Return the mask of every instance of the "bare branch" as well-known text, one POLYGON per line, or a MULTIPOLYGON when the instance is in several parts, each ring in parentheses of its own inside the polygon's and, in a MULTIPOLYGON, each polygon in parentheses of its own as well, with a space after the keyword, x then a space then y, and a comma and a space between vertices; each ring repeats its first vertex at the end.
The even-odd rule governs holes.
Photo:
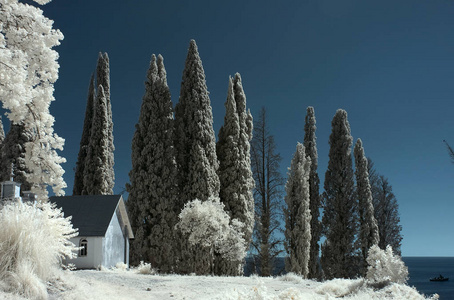
POLYGON ((454 149, 450 146, 446 140, 443 140, 443 141, 445 144, 448 150, 448 152, 451 158, 453 164, 454 162, 454 149))

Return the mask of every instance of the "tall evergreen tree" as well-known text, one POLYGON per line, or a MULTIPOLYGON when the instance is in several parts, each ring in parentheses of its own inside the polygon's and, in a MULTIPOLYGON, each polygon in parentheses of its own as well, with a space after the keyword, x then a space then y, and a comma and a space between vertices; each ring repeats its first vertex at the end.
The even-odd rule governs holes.
MULTIPOLYGON (((248 125, 248 121, 253 119, 246 112, 246 99, 242 87, 240 74, 236 73, 235 79, 229 78, 228 96, 225 104, 226 110, 226 114, 224 120, 224 124, 219 133, 219 138, 216 148, 220 164, 218 172, 220 181, 220 200, 225 204, 225 209, 228 213, 231 219, 237 219, 246 224, 242 231, 247 245, 249 245, 252 234, 254 218, 254 207, 252 191, 254 186, 250 162, 250 138, 252 138, 252 126, 248 125)), ((241 275, 243 270, 243 262, 224 259, 218 255, 216 258, 216 274, 221 275, 241 275)))
POLYGON ((112 189, 111 189, 108 163, 109 153, 109 142, 108 135, 109 127, 106 98, 104 92, 103 86, 99 84, 97 91, 97 95, 94 106, 93 118, 93 122, 91 130, 90 141, 88 145, 87 154, 84 170, 84 188, 81 194, 88 195, 105 195, 112 194, 112 189))
MULTIPOLYGON (((177 162, 179 169, 179 180, 181 207, 187 202, 197 199, 205 202, 211 196, 219 197, 220 184, 217 172, 218 166, 212 111, 209 95, 206 84, 205 74, 195 41, 191 39, 182 78, 179 102, 175 109, 175 145, 177 153, 177 162)), ((212 256, 197 249, 187 249, 183 251, 186 256, 180 264, 180 273, 195 272, 199 274, 207 274, 212 266, 212 256)))
POLYGON ((332 131, 329 141, 330 146, 328 168, 325 174, 325 178, 324 187, 325 191, 324 198, 324 214, 322 220, 324 233, 326 240, 322 247, 322 266, 325 277, 329 279, 336 278, 354 278, 357 274, 355 236, 357 232, 356 204, 354 192, 354 185, 352 163, 351 150, 353 138, 352 138, 346 111, 338 109, 334 117, 332 123, 332 131))
POLYGON ((319 191, 319 184, 320 182, 317 170, 318 166, 318 155, 316 143, 316 122, 314 108, 312 107, 308 107, 305 119, 305 125, 304 129, 305 133, 304 140, 305 151, 306 157, 310 158, 311 163, 309 180, 310 200, 311 222, 311 239, 310 248, 309 271, 308 278, 321 278, 321 272, 319 264, 319 243, 321 235, 321 225, 319 219, 320 214, 319 210, 321 207, 321 199, 319 191))
POLYGON ((30 174, 30 170, 26 167, 25 158, 25 144, 29 142, 32 137, 31 133, 26 130, 24 125, 11 123, 9 132, 7 134, 1 146, 1 181, 5 181, 10 180, 12 173, 14 176, 14 180, 19 183, 21 183, 21 190, 26 191, 31 190, 32 184, 27 179, 27 174, 30 174))
POLYGON ((127 186, 129 194, 128 203, 129 214, 132 220, 133 229, 144 238, 134 240, 131 250, 131 256, 135 259, 133 263, 137 263, 141 260, 149 261, 153 267, 158 269, 162 272, 171 272, 176 262, 176 251, 174 228, 177 222, 177 209, 176 204, 178 199, 176 178, 177 172, 174 147, 173 108, 162 56, 156 58, 153 54, 145 83, 145 90, 138 123, 137 123, 132 145, 132 169, 130 175, 131 184, 127 186))
POLYGON ((233 87, 235 95, 235 101, 237 108, 237 112, 239 116, 240 134, 239 138, 240 156, 241 162, 239 167, 241 174, 240 178, 241 182, 241 186, 240 197, 244 206, 243 218, 241 221, 245 224, 244 237, 246 244, 250 246, 255 221, 254 212, 255 211, 254 204, 253 190, 255 185, 255 181, 253 177, 251 162, 251 143, 253 132, 253 120, 252 115, 249 110, 246 110, 246 98, 243 87, 241 75, 236 73, 233 80, 233 87))
POLYGON ((379 236, 377 222, 374 216, 373 200, 367 165, 367 158, 365 157, 364 150, 361 139, 358 139, 354 147, 355 167, 355 171, 357 187, 358 207, 359 229, 359 241, 361 253, 360 262, 360 269, 362 277, 366 275, 367 268, 367 264, 366 260, 368 255, 369 249, 374 245, 378 245, 379 240, 379 236))
POLYGON ((285 201, 288 206, 284 209, 285 223, 285 240, 284 244, 288 255, 285 262, 287 272, 293 272, 307 278, 309 272, 309 268, 311 233, 311 228, 310 193, 310 187, 309 183, 311 164, 311 159, 305 155, 305 149, 302 143, 298 144, 289 169, 287 182, 285 187, 286 191, 285 201))
POLYGON ((253 246, 256 251, 260 267, 259 273, 263 276, 270 276, 272 273, 274 260, 282 251, 280 247, 282 240, 277 237, 276 233, 280 226, 282 207, 282 194, 283 178, 279 171, 279 166, 281 158, 279 153, 276 153, 276 147, 274 138, 270 133, 267 125, 265 108, 262 108, 258 119, 254 124, 254 134, 251 145, 251 159, 254 179, 256 184, 254 191, 254 195, 256 211, 256 223, 254 235, 253 246))
POLYGON ((87 156, 87 152, 88 146, 90 140, 91 128, 93 120, 93 108, 95 99, 95 95, 94 74, 92 74, 90 81, 88 92, 84 123, 83 127, 82 136, 80 142, 80 146, 77 163, 76 164, 75 176, 73 190, 73 195, 81 195, 84 187, 83 181, 84 175, 85 161, 87 156))
POLYGON ((182 199, 186 202, 196 199, 204 201, 210 196, 218 196, 220 184, 217 174, 218 164, 216 153, 216 147, 212 111, 209 95, 206 84, 205 75, 195 40, 191 40, 182 79, 179 102, 177 103, 175 113, 177 161, 179 166, 179 182, 182 189, 182 199))
MULTIPOLYGON (((240 150, 239 146, 240 132, 239 118, 235 101, 232 78, 229 76, 229 82, 227 99, 225 103, 226 112, 224 120, 224 124, 220 129, 216 146, 216 151, 219 162, 219 167, 218 172, 220 184, 220 201, 225 204, 224 208, 231 218, 238 218, 242 216, 245 209, 244 204, 240 198, 241 185, 239 168, 240 158, 240 150)), ((219 255, 216 256, 216 275, 239 275, 241 262, 235 262, 224 259, 219 255)))
POLYGON ((96 71, 96 84, 97 86, 101 85, 103 87, 104 93, 106 100, 106 105, 108 125, 107 138, 108 136, 108 149, 107 170, 106 178, 109 190, 113 190, 109 193, 113 195, 114 182, 115 184, 114 161, 114 150, 113 123, 111 102, 110 93, 110 73, 109 58, 107 53, 99 53, 96 71))

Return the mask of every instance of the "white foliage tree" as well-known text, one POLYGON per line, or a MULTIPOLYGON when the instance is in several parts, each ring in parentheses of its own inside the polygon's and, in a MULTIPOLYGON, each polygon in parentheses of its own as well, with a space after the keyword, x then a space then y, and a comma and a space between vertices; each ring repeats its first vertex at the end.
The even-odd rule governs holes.
POLYGON ((205 201, 201 201, 197 199, 189 202, 185 205, 179 216, 180 221, 177 226, 188 238, 189 243, 211 249, 221 254, 225 259, 233 261, 242 261, 246 255, 246 247, 242 232, 244 224, 240 221, 236 219, 231 220, 219 198, 211 197, 205 201))
POLYGON ((369 250, 367 258, 368 267, 366 279, 374 285, 379 286, 385 286, 390 283, 394 283, 403 284, 408 280, 408 269, 404 263, 398 255, 394 255, 392 247, 388 245, 385 250, 380 249, 377 245, 373 245, 369 250))
MULTIPOLYGON (((58 77, 58 53, 51 48, 59 45, 64 36, 60 31, 52 28, 53 21, 43 16, 42 10, 33 6, 21 3, 16 0, 0 0, 0 99, 9 119, 15 124, 23 124, 32 135, 32 140, 25 145, 26 150, 25 161, 27 168, 31 171, 27 176, 28 181, 32 184, 32 191, 36 193, 41 201, 47 201, 47 186, 51 186, 55 195, 63 195, 66 184, 63 179, 64 170, 61 166, 66 160, 58 155, 56 150, 62 150, 64 142, 53 130, 54 118, 49 111, 50 103, 54 100, 53 93, 53 85, 58 77)), ((41 5, 50 2, 46 0, 35 1, 41 5)))
POLYGON ((285 222, 285 240, 284 245, 288 255, 286 258, 286 271, 295 273, 307 278, 309 271, 311 232, 310 190, 309 183, 311 159, 305 155, 305 148, 301 143, 297 143, 296 151, 294 155, 289 169, 287 182, 285 187, 286 191, 285 201, 287 206, 284 210, 285 222))
POLYGON ((362 256, 360 264, 362 270, 360 270, 363 276, 365 274, 366 270, 365 266, 368 253, 370 248, 374 245, 378 245, 379 241, 379 234, 377 222, 374 216, 373 198, 372 195, 371 186, 369 182, 368 164, 367 159, 364 153, 364 150, 361 139, 358 139, 354 147, 355 167, 355 171, 357 187, 358 207, 359 231, 359 242, 362 256))

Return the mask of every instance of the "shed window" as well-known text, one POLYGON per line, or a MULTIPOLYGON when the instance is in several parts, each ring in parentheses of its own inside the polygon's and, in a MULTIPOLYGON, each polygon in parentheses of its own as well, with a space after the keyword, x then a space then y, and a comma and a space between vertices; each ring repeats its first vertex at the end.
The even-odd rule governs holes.
POLYGON ((87 256, 87 244, 88 244, 86 239, 81 239, 80 242, 79 246, 80 248, 79 252, 79 256, 87 256))

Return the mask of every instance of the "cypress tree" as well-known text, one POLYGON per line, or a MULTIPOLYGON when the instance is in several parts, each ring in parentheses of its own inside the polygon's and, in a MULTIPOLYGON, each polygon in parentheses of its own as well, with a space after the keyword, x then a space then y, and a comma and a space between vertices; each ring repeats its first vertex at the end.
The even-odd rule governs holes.
POLYGON ((346 111, 338 109, 334 117, 332 123, 332 132, 329 139, 330 146, 328 168, 325 174, 324 214, 322 220, 324 233, 326 240, 322 248, 322 256, 321 261, 324 274, 327 279, 338 278, 354 278, 357 274, 355 235, 357 233, 356 208, 352 163, 351 149, 353 140, 351 133, 346 111))
POLYGON ((131 253, 137 264, 139 259, 149 261, 153 267, 158 269, 162 272, 168 272, 172 271, 177 258, 175 253, 176 249, 174 228, 177 222, 177 209, 175 205, 178 201, 176 178, 177 172, 174 147, 173 108, 162 56, 158 56, 157 63, 153 54, 145 83, 145 90, 139 119, 133 139, 132 148, 132 164, 133 168, 129 174, 131 183, 128 187, 129 194, 128 205, 129 212, 134 221, 134 230, 145 237, 141 240, 134 241, 131 253))
MULTIPOLYGON (((240 133, 239 118, 235 101, 232 78, 229 76, 229 82, 227 99, 225 103, 226 112, 224 120, 224 124, 220 129, 216 146, 216 151, 219 162, 219 167, 218 172, 220 184, 220 201, 225 204, 224 208, 231 218, 238 218, 243 216, 244 206, 241 202, 240 193, 241 187, 239 167, 240 159, 240 150, 239 145, 240 133)), ((239 275, 241 262, 232 262, 222 258, 219 254, 216 257, 216 275, 239 275)))
POLYGON ((145 94, 143 98, 138 122, 135 126, 136 130, 132 140, 132 151, 131 155, 132 167, 131 171, 129 172, 130 182, 127 186, 127 190, 129 194, 127 203, 128 213, 131 222, 131 226, 135 236, 135 240, 131 243, 130 256, 130 264, 137 265, 141 261, 149 261, 146 253, 149 249, 148 238, 151 228, 149 215, 150 211, 150 201, 147 186, 147 179, 148 167, 146 163, 146 158, 142 153, 146 145, 145 138, 148 128, 150 110, 152 95, 152 90, 157 77, 157 67, 155 54, 153 54, 151 59, 149 68, 147 72, 147 79, 145 82, 145 94))
POLYGON ((218 163, 216 153, 216 147, 212 111, 209 95, 206 84, 205 75, 195 40, 191 40, 182 79, 179 102, 176 106, 175 116, 176 128, 176 138, 177 160, 180 170, 179 182, 182 189, 182 199, 185 203, 192 200, 197 199, 204 201, 211 196, 219 196, 219 179, 217 175, 218 163))
POLYGON ((321 233, 321 225, 319 219, 319 210, 321 207, 321 198, 319 192, 319 184, 320 182, 317 170, 318 166, 318 155, 316 143, 316 121, 313 107, 308 107, 306 116, 304 129, 305 133, 304 139, 305 153, 307 158, 310 158, 311 163, 309 180, 311 223, 311 239, 310 248, 309 271, 308 278, 320 278, 319 253, 319 244, 321 233))
POLYGON ((90 81, 88 92, 84 123, 83 127, 82 136, 80 142, 80 147, 78 157, 76 164, 75 176, 73 190, 73 195, 81 195, 84 187, 83 183, 85 163, 89 141, 90 141, 91 128, 93 120, 93 108, 95 99, 95 95, 94 74, 92 74, 90 81))
MULTIPOLYGON (((228 213, 231 219, 239 219, 244 225, 242 232, 247 249, 251 240, 254 223, 254 201, 252 192, 254 187, 254 180, 252 176, 250 154, 250 141, 252 137, 252 116, 246 110, 246 98, 242 86, 240 74, 237 73, 234 79, 229 78, 228 96, 225 104, 226 112, 224 123, 219 132, 219 139, 216 145, 217 154, 220 164, 218 172, 220 181, 220 200, 225 204, 225 209, 228 213)), ((218 256, 216 264, 216 273, 219 275, 231 275, 236 276, 242 274, 244 261, 229 261, 218 256)))
POLYGON ((107 195, 112 194, 112 189, 111 189, 108 163, 109 153, 109 142, 108 135, 109 127, 106 98, 104 92, 103 86, 99 84, 97 91, 97 95, 94 106, 93 120, 90 137, 90 141, 88 145, 87 154, 84 171, 84 188, 81 194, 88 195, 107 195))
POLYGON ((241 199, 241 211, 239 219, 245 224, 244 237, 247 246, 252 242, 252 236, 255 218, 254 211, 254 202, 253 191, 255 186, 255 182, 252 171, 251 162, 251 144, 253 129, 253 120, 252 115, 249 110, 246 110, 246 97, 243 89, 241 75, 236 72, 233 82, 233 88, 235 95, 236 108, 239 118, 240 133, 239 138, 240 160, 241 162, 238 167, 241 174, 240 178, 240 190, 239 194, 241 199))
POLYGON ((293 272, 307 278, 309 271, 311 232, 310 223, 311 225, 310 196, 310 187, 309 182, 311 163, 311 159, 305 155, 305 148, 301 143, 297 143, 297 147, 291 163, 288 174, 288 179, 285 187, 286 191, 285 201, 287 206, 284 210, 285 222, 285 240, 284 244, 288 255, 285 262, 287 272, 293 272))
POLYGON ((104 93, 106 100, 106 105, 108 125, 108 129, 106 133, 108 138, 108 152, 107 167, 106 169, 107 173, 106 178, 108 186, 108 190, 111 190, 110 194, 113 194, 113 190, 115 181, 114 166, 114 150, 113 123, 111 103, 110 92, 110 73, 109 58, 107 53, 103 53, 99 52, 98 59, 96 71, 96 82, 97 86, 101 85, 103 87, 104 93))
POLYGON ((361 254, 360 269, 362 277, 366 275, 367 268, 367 264, 366 260, 368 255, 369 249, 374 245, 378 245, 379 241, 379 236, 377 222, 374 216, 373 197, 372 198, 371 186, 369 182, 368 166, 367 158, 365 157, 364 150, 361 139, 358 139, 354 147, 355 167, 355 171, 357 187, 358 206, 359 230, 359 238, 361 254))
MULTIPOLYGON (((180 196, 180 209, 183 208, 184 203, 197 199, 205 202, 211 196, 218 197, 220 185, 217 173, 218 167, 216 152, 215 136, 213 128, 213 118, 209 95, 206 84, 204 71, 195 41, 191 40, 183 73, 179 100, 175 110, 175 144, 177 152, 177 162, 179 169, 179 186, 181 191, 180 196)), ((185 249, 186 256, 180 265, 182 273, 195 272, 199 274, 205 274, 210 271, 212 256, 205 251, 197 249, 185 249)))
POLYGON ((26 191, 31 189, 32 185, 27 179, 27 174, 30 174, 30 170, 26 167, 25 160, 25 144, 31 141, 32 137, 32 134, 26 130, 24 125, 11 123, 9 132, 7 134, 1 146, 1 181, 5 181, 10 180, 12 172, 13 173, 15 182, 21 183, 21 190, 26 191))

